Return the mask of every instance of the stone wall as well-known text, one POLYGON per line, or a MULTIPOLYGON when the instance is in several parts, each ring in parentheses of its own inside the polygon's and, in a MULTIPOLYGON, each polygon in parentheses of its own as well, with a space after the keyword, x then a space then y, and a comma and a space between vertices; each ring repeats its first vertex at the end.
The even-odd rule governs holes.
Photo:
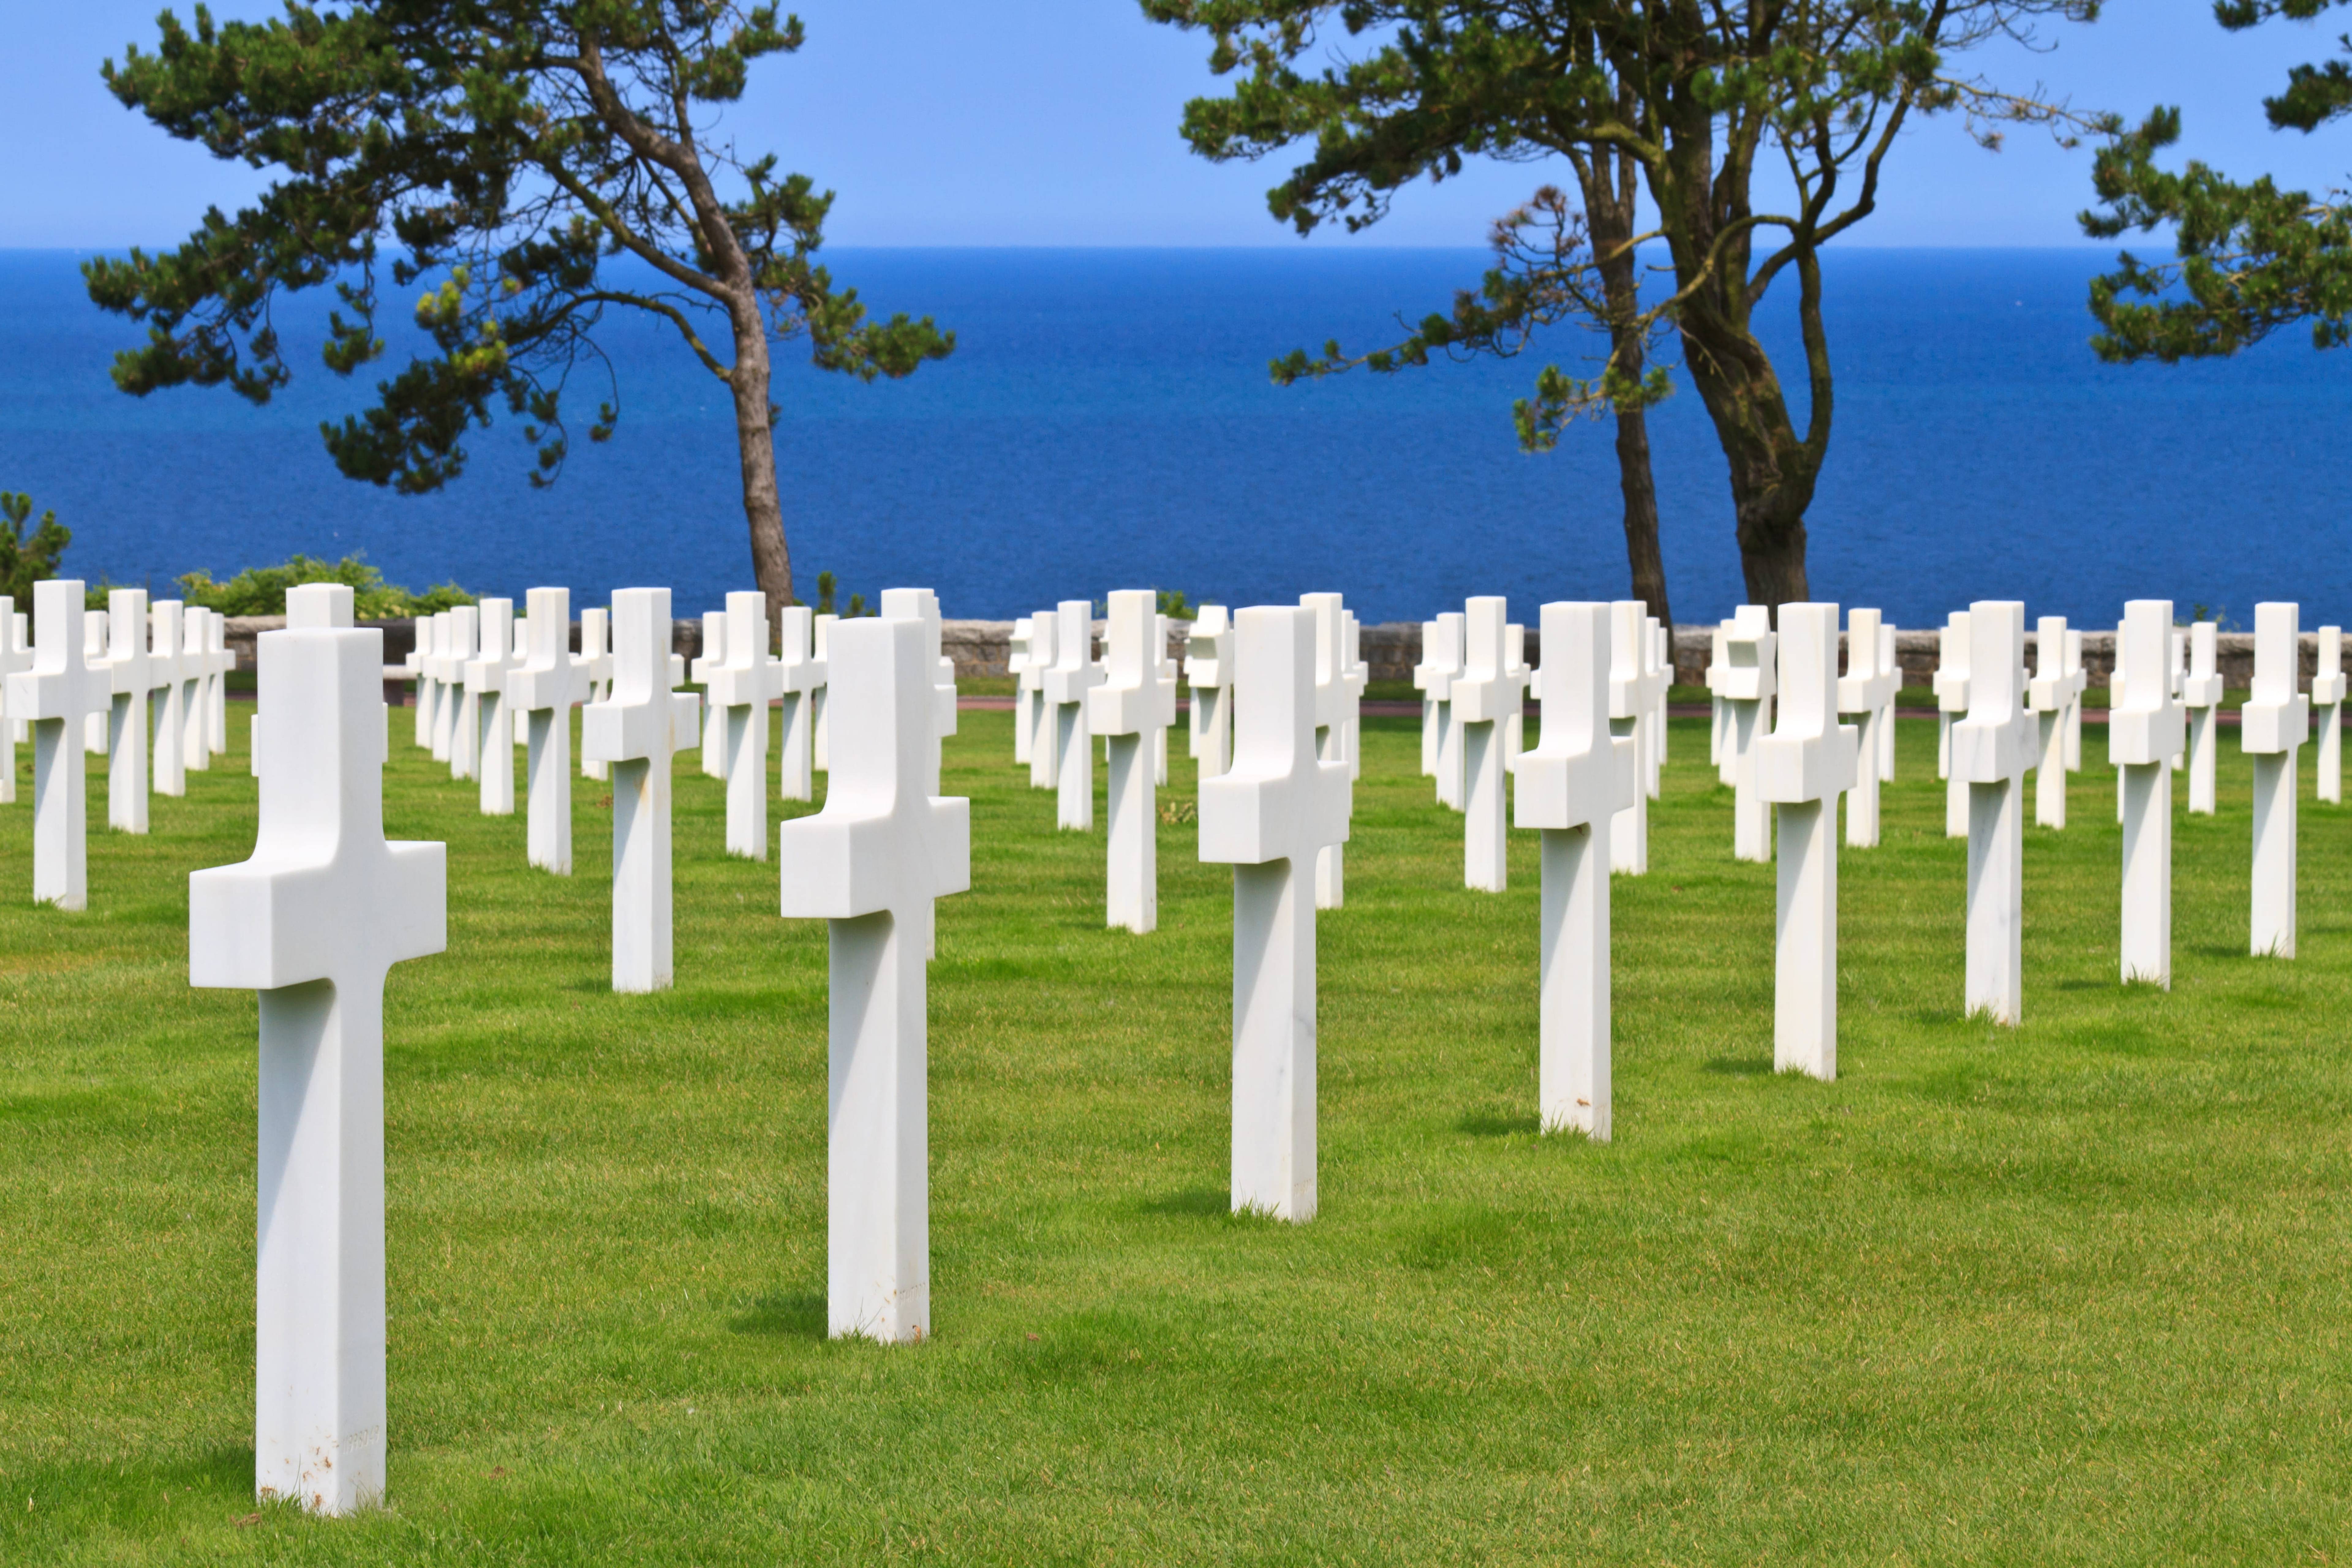
MULTIPOLYGON (((1007 676, 1013 622, 1006 621, 949 620, 942 623, 942 649, 961 677, 1007 676)), ((1361 627, 1361 650, 1372 681, 1408 682, 1420 657, 1421 628, 1418 622, 1392 622, 1361 627)), ((1938 632, 1901 629, 1897 634, 1897 656, 1906 686, 1928 687, 1937 664, 1938 632)), ((1701 685, 1711 646, 1711 630, 1691 626, 1676 630, 1674 650, 1676 685, 1701 685)), ((2223 632, 2219 637, 2218 664, 2227 688, 2243 690, 2251 685, 2254 638, 2251 632, 2223 632)), ((254 668, 254 639, 260 632, 283 627, 283 617, 237 617, 226 621, 226 642, 244 671, 254 668)), ((2092 630, 2084 634, 2084 664, 2091 688, 2105 688, 2112 673, 2114 632, 2092 630)), ((366 623, 384 631, 386 664, 400 664, 415 644, 415 622, 406 619, 366 623)), ((698 618, 674 622, 672 650, 692 661, 701 655, 701 624, 698 618)), ((2305 632, 2302 639, 2301 677, 2305 687, 2317 667, 2316 632, 2305 632)), ((1171 625, 1170 657, 1181 657, 1188 627, 1181 622, 1171 625)), ((1530 664, 1540 663, 1539 634, 1530 626, 1526 642, 1530 664)), ((2035 637, 2030 631, 2025 637, 2027 668, 2036 665, 2035 637)), ((1094 622, 1097 649, 1107 622, 1094 622)), ((578 623, 574 622, 571 644, 578 646, 578 623)))

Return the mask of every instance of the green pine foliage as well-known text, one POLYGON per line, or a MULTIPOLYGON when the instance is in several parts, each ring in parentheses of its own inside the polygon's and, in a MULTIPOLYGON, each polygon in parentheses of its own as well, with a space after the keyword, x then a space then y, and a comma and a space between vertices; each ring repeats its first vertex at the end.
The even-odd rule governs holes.
MULTIPOLYGON (((2182 121, 2178 107, 2158 107, 2136 128, 2116 127, 2095 160, 2093 183, 2100 204, 2079 218, 2087 235, 2105 239, 2168 225, 2174 234, 2174 260, 2152 263, 2123 251, 2116 270, 2093 281, 2089 308, 2103 330, 2092 340, 2095 351, 2111 362, 2226 357, 2284 327, 2307 323, 2315 349, 2336 348, 2352 338, 2352 204, 2340 191, 2323 195, 2281 188, 2267 175, 2241 183, 2195 159, 2178 172, 2158 166, 2158 154, 2179 142, 2182 121)), ((2273 128, 2309 132, 2352 112, 2352 37, 2338 59, 2291 68, 2285 90, 2263 101, 2273 128)), ((2238 32, 2273 17, 2309 22, 2336 0, 2221 0, 2214 12, 2222 27, 2238 32)))
POLYGON ((591 397, 590 441, 606 440, 620 416, 620 395, 599 337, 609 311, 662 320, 728 392, 755 570, 773 605, 793 597, 772 444, 771 349, 803 340, 816 366, 866 380, 902 377, 952 350, 953 335, 902 314, 877 320, 815 260, 833 195, 767 155, 738 152, 719 112, 742 97, 752 64, 800 50, 803 28, 772 5, 729 0, 353 0, 330 10, 295 2, 269 21, 218 21, 200 4, 190 25, 165 10, 152 52, 131 45, 102 72, 117 99, 173 137, 277 177, 253 204, 228 217, 215 208, 176 249, 93 259, 83 269, 92 301, 148 328, 147 341, 115 357, 114 383, 135 396, 182 384, 225 387, 265 403, 292 375, 272 317, 280 295, 327 287, 336 296, 323 363, 348 379, 386 354, 378 319, 404 298, 433 348, 376 384, 373 404, 320 429, 342 474, 410 495, 441 489, 464 471, 468 436, 503 408, 538 451, 534 484, 552 481, 571 451, 571 411, 591 397))
POLYGON ((1266 197, 1271 214, 1304 234, 1334 222, 1352 232, 1380 222, 1401 189, 1454 177, 1469 160, 1564 160, 1579 175, 1580 199, 1550 187, 1500 226, 1490 276, 1384 350, 1294 355, 1274 365, 1278 381, 1361 364, 1378 371, 1426 362, 1433 355, 1515 354, 1543 327, 1572 322, 1607 333, 1611 350, 1599 375, 1541 372, 1517 414, 1522 441, 1539 449, 1576 413, 1641 409, 1665 391, 1663 375, 1642 361, 1654 341, 1676 343, 1726 454, 1748 593, 1759 603, 1807 599, 1804 521, 1829 445, 1835 397, 1819 253, 1870 216, 1900 134, 1923 116, 1956 116, 1988 144, 2009 124, 2040 124, 2063 137, 2106 123, 1955 68, 1953 57, 1996 39, 2032 43, 2038 26, 2095 17, 2098 0, 1831 0, 1820 5, 1665 6, 1633 0, 1140 0, 1148 16, 1207 35, 1210 68, 1234 85, 1186 106, 1181 131, 1195 152, 1213 161, 1293 160, 1266 197), (1795 287, 1808 412, 1801 430, 1755 315, 1774 285, 1795 287), (1608 271, 1654 254, 1664 262, 1661 283, 1637 289, 1608 271), (1609 208, 1648 220, 1622 234, 1601 233, 1594 194, 1607 193, 1609 208), (1622 164, 1622 184, 1597 176, 1622 164))
POLYGON ((57 521, 54 511, 45 509, 28 538, 25 531, 31 519, 33 502, 28 494, 0 492, 0 594, 9 595, 19 605, 29 609, 34 582, 58 577, 62 555, 71 541, 70 531, 57 521))
POLYGON ((475 603, 476 597, 453 582, 441 584, 419 593, 386 582, 379 570, 356 555, 333 562, 299 554, 280 565, 246 569, 224 582, 200 568, 177 579, 183 601, 232 616, 284 615, 289 588, 312 583, 340 583, 353 588, 357 618, 365 622, 432 614, 454 606, 475 603))

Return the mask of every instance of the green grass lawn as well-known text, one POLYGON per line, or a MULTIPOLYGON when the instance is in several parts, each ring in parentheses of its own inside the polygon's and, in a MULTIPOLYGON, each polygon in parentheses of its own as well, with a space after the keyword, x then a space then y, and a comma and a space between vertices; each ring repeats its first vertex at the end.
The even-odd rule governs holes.
POLYGON ((449 842, 449 951, 395 969, 386 998, 391 1418, 388 1507, 330 1522, 251 1502, 256 1000, 186 986, 185 873, 246 855, 255 811, 241 745, 134 839, 92 828, 88 914, 31 907, 27 804, 0 810, 0 1562, 542 1564, 856 1563, 2322 1563, 2352 1552, 2352 815, 2305 800, 2300 959, 2247 956, 2248 767, 2229 737, 2219 818, 2177 818, 2175 990, 2118 987, 2114 782, 2095 728, 2065 832, 2028 830, 2025 1024, 2006 1031, 1961 1019, 1963 846, 1944 839, 1929 723, 1906 724, 1885 848, 1843 854, 1841 1081, 1771 1074, 1772 868, 1731 862, 1731 800, 1705 763, 1705 720, 1678 721, 1646 877, 1614 883, 1616 1141, 1536 1133, 1536 840, 1516 833, 1507 896, 1462 890, 1460 827, 1416 774, 1417 720, 1369 721, 1344 908, 1320 920, 1320 1218, 1300 1228, 1226 1215, 1231 874, 1194 862, 1192 828, 1161 828, 1160 931, 1142 938, 1102 929, 1103 839, 1054 831, 1054 802, 1011 766, 1010 714, 965 712, 946 786, 972 799, 973 891, 943 903, 930 987, 933 1340, 897 1348, 824 1340, 824 931, 775 917, 776 870, 721 854, 721 787, 679 758, 676 990, 648 998, 608 994, 608 822, 601 785, 579 783, 577 877, 526 870, 522 819, 489 820, 394 727, 386 829, 449 842))

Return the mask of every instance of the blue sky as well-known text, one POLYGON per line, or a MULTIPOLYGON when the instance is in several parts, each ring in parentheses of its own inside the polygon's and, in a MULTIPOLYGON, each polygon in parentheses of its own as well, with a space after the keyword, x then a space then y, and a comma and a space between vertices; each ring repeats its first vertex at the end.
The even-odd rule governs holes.
MULTIPOLYGON (((800 57, 765 63, 726 123, 744 148, 765 148, 840 193, 830 237, 845 246, 1258 246, 1298 244, 1263 208, 1273 166, 1210 166, 1186 152, 1175 131, 1184 99, 1212 88, 1201 38, 1146 24, 1129 0, 812 0, 799 6, 810 37, 800 57)), ((39 152, 12 160, 0 212, 0 246, 100 247, 170 242, 184 235, 209 204, 233 204, 257 188, 257 176, 162 136, 114 103, 97 77, 98 63, 131 40, 152 41, 158 0, 77 0, 22 8, 13 20, 10 92, 0 96, 0 144, 39 152)), ((2315 190, 2341 183, 2352 138, 2270 132, 2258 106, 2292 62, 2326 56, 2339 25, 2273 24, 2246 36, 2222 33, 2204 0, 2115 0, 2100 23, 2049 32, 2042 55, 2007 46, 1975 56, 1975 67, 2007 86, 2043 85, 2078 105, 2138 114, 2159 100, 2185 107, 2187 150, 2233 172, 2263 170, 2315 190)), ((1928 124, 1898 150, 1880 210, 1856 235, 1860 243, 1886 246, 2059 246, 2083 243, 2073 219, 2087 197, 2088 150, 2061 151, 2037 133, 2020 131, 1999 155, 1979 151, 1952 124, 1928 124)), ((1317 244, 1475 245, 1488 218, 1519 201, 1544 175, 1539 167, 1476 167, 1458 180, 1402 193, 1391 218, 1370 235, 1317 244)), ((278 8, 261 0, 220 0, 215 15, 256 18, 278 8)))

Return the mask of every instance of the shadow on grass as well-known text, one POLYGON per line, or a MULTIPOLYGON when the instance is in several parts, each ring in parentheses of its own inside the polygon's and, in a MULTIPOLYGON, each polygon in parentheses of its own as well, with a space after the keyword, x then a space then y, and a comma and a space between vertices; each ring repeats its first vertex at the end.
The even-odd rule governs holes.
POLYGON ((1511 1114, 1491 1112, 1475 1112, 1465 1115, 1456 1124, 1457 1132, 1475 1137, 1535 1136, 1540 1130, 1538 1118, 1533 1114, 1511 1114))
POLYGON ((1144 1201, 1138 1206, 1144 1214, 1185 1218, 1221 1218, 1228 1214, 1229 1197, 1223 1190, 1211 1188, 1191 1188, 1144 1201))
POLYGON ((1772 1063, 1769 1058, 1760 1056, 1727 1056, 1712 1059, 1703 1064, 1702 1071, 1711 1075, 1749 1078, 1764 1078, 1772 1076, 1772 1063))
POLYGON ((815 1291, 777 1292, 761 1297, 730 1321, 729 1328, 734 1333, 778 1338, 798 1338, 822 1342, 826 1336, 826 1303, 824 1295, 815 1291))

